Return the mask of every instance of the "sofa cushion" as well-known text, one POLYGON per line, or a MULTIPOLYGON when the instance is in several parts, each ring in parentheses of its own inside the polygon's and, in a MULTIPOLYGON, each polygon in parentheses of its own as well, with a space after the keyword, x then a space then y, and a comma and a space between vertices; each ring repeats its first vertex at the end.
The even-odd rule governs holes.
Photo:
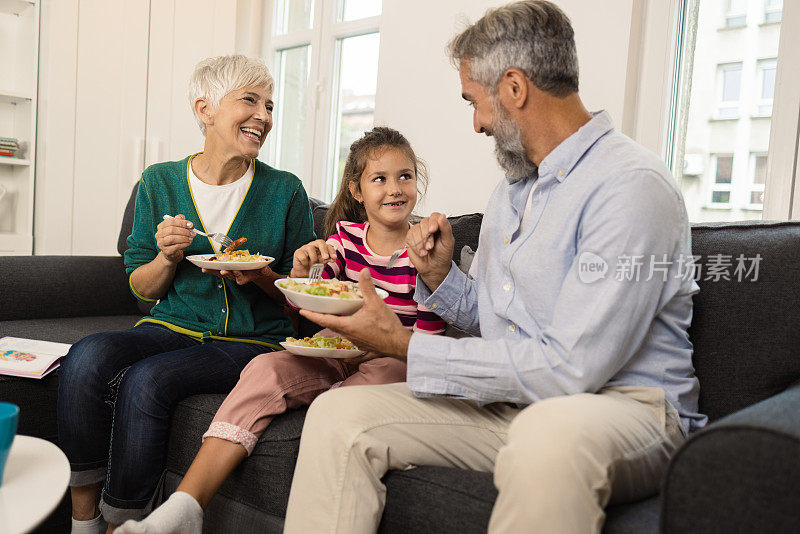
POLYGON ((131 294, 121 256, 0 256, 0 271, 3 275, 3 288, 0 292, 0 321, 33 319, 137 314, 135 297, 131 294))
POLYGON ((694 298, 694 316, 689 332, 694 348, 694 365, 700 384, 700 411, 714 420, 776 394, 800 378, 800 282, 800 223, 749 222, 695 225, 692 229, 692 247, 694 255, 701 255, 700 291, 694 298), (730 268, 730 280, 708 278, 709 256, 718 254, 732 258, 734 266, 739 255, 749 258, 761 257, 757 280, 752 275, 739 281, 730 268))

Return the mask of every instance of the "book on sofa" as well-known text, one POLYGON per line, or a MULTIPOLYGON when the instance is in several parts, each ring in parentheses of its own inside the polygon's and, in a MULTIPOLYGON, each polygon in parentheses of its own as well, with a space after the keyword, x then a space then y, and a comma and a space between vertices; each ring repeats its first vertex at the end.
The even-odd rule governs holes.
POLYGON ((0 341, 0 374, 22 377, 35 378, 42 378, 59 366, 61 358, 66 355, 71 345, 63 343, 59 343, 12 337, 2 337, 0 341))

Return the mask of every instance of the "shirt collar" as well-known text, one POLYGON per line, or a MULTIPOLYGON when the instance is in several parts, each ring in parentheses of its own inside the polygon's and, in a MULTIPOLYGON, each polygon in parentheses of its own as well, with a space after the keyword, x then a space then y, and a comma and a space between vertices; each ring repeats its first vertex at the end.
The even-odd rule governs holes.
POLYGON ((538 168, 538 177, 552 175, 557 181, 562 182, 581 158, 598 139, 614 128, 610 115, 604 110, 592 113, 592 118, 568 138, 563 141, 544 158, 538 168))

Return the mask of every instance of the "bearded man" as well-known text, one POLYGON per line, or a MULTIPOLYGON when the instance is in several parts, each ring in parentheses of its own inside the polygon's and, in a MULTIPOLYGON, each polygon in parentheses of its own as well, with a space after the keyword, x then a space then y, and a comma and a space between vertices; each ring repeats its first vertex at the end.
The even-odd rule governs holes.
POLYGON ((690 231, 681 195, 664 163, 615 129, 607 112, 588 113, 579 98, 576 51, 570 21, 553 3, 527 0, 491 10, 452 41, 448 50, 460 73, 462 95, 474 108, 474 130, 495 138, 497 159, 507 175, 497 186, 485 211, 477 254, 468 276, 452 263, 454 240, 446 217, 435 213, 409 230, 409 253, 419 273, 415 299, 475 337, 458 339, 408 332, 375 293, 366 270, 360 274, 366 305, 350 318, 302 312, 305 316, 344 335, 363 349, 400 358, 408 363, 407 384, 336 389, 319 396, 307 414, 284 532, 375 533, 381 518, 386 492, 380 478, 389 470, 425 465, 454 467, 491 472, 499 492, 489 524, 489 532, 588 533, 602 530, 605 505, 645 498, 655 493, 670 456, 689 434, 707 422, 697 411, 699 387, 691 362, 692 346, 687 335, 697 284, 680 270, 690 256, 690 231))

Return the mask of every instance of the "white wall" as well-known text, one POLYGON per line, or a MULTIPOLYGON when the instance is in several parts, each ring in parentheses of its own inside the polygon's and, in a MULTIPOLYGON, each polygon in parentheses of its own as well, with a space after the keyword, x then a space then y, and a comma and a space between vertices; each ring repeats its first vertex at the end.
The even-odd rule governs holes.
MULTIPOLYGON (((121 215, 131 185, 138 175, 137 163, 180 158, 201 147, 202 140, 184 98, 187 78, 195 62, 203 57, 237 51, 254 54, 261 49, 261 37, 266 35, 272 1, 264 0, 42 0, 42 11, 35 232, 35 254, 113 254, 121 215), (142 9, 148 10, 148 50, 142 51, 142 9), (148 54, 146 94, 141 95, 144 54, 148 54), (104 98, 115 100, 117 112, 107 109, 104 98), (112 20, 115 33, 103 27, 103 19, 112 20)), ((459 77, 446 58, 445 45, 463 26, 461 19, 477 20, 487 8, 504 4, 506 0, 383 0, 376 123, 390 125, 405 133, 431 170, 431 184, 420 214, 436 210, 454 214, 483 211, 489 194, 503 174, 494 161, 492 140, 473 133, 471 111, 460 97, 459 77)), ((642 106, 636 89, 640 74, 644 8, 666 0, 556 0, 573 20, 581 72, 581 93, 588 109, 607 109, 621 129, 631 134, 642 106)))
MULTIPOLYGON (((392 126, 406 135, 419 155, 428 162, 431 180, 426 199, 417 211, 424 214, 434 211, 456 214, 483 211, 490 193, 503 175, 493 156, 494 141, 473 131, 471 110, 462 99, 458 73, 449 63, 444 49, 447 43, 463 26, 464 16, 474 23, 488 8, 508 3, 495 0, 383 0, 380 54, 375 117, 376 123, 392 126)), ((560 6, 571 19, 575 30, 579 61, 581 94, 589 110, 607 109, 619 128, 623 120, 629 71, 628 58, 634 0, 606 0, 600 3, 581 0, 557 0, 560 6)))

